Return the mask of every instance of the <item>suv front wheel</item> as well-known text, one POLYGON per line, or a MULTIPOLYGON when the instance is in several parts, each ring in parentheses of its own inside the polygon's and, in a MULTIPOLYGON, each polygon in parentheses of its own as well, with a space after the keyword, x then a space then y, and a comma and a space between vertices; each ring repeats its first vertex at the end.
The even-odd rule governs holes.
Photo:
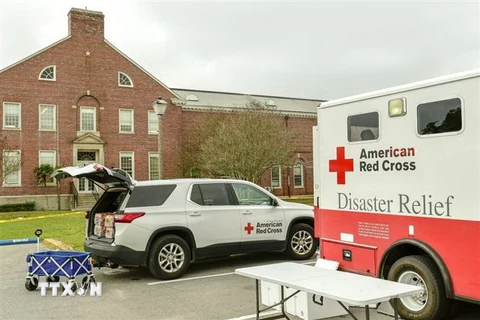
POLYGON ((190 249, 187 243, 181 237, 174 235, 165 235, 155 241, 152 246, 148 262, 148 268, 151 274, 157 278, 164 280, 168 280, 181 277, 188 269, 190 262, 190 249))
POLYGON ((288 239, 286 253, 290 258, 297 260, 308 259, 313 256, 317 248, 317 242, 314 236, 314 231, 312 227, 307 224, 299 223, 292 226, 288 239))

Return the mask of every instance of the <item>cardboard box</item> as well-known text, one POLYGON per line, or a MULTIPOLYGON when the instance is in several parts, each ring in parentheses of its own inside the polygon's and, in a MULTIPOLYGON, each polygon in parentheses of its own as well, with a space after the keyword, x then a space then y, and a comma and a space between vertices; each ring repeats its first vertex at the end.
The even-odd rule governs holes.
POLYGON ((114 214, 105 214, 104 223, 104 224, 106 228, 110 227, 114 227, 114 214))
POLYGON ((94 220, 94 224, 99 226, 103 226, 105 221, 105 214, 103 213, 96 213, 95 216, 94 220))

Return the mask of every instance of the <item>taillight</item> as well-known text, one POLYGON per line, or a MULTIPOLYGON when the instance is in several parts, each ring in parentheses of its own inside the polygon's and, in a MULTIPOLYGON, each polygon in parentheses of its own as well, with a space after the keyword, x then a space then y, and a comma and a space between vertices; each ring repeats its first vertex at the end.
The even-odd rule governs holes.
POLYGON ((146 214, 144 212, 140 212, 138 213, 133 213, 115 214, 115 215, 114 219, 115 223, 130 223, 134 220, 146 214))
POLYGON ((90 210, 86 211, 84 217, 86 218, 84 219, 89 219, 90 215, 90 210))

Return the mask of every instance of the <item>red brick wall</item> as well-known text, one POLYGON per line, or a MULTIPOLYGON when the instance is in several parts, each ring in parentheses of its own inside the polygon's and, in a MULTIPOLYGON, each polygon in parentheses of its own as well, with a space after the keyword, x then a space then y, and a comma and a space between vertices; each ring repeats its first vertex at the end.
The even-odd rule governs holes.
MULTIPOLYGON (((0 116, 3 120, 3 102, 21 102, 22 130, 2 130, 2 134, 7 135, 9 147, 22 150, 22 188, 0 188, 0 195, 43 194, 45 189, 38 187, 33 175, 33 170, 38 164, 38 150, 57 150, 57 165, 72 165, 73 161, 72 141, 76 139, 80 124, 79 107, 72 108, 77 105, 97 106, 97 130, 105 144, 104 148, 106 165, 119 165, 119 151, 135 151, 135 175, 137 179, 146 179, 148 175, 148 151, 157 152, 158 140, 157 135, 148 135, 148 110, 153 110, 152 103, 161 95, 167 102, 173 96, 168 89, 163 87, 108 45, 103 38, 103 32, 99 32, 90 19, 88 29, 98 31, 85 34, 76 34, 77 27, 73 26, 71 37, 31 58, 0 73, 0 116), (42 132, 38 130, 39 113, 38 105, 43 103, 57 105, 57 132, 42 132), (118 112, 120 108, 134 109, 135 134, 119 134, 118 123, 118 112), (41 70, 48 65, 56 65, 56 81, 39 81, 38 77, 41 70), (122 71, 130 76, 134 84, 134 88, 118 87, 118 71, 122 71), (92 98, 80 98, 88 93, 97 99, 98 103, 92 98), (91 55, 86 55, 87 50, 91 55)), ((170 104, 164 117, 165 165, 164 174, 169 177, 178 176, 177 163, 179 162, 177 150, 180 130, 182 125, 180 108, 170 104)), ((62 183, 61 193, 69 191, 67 183, 62 183)), ((56 187, 49 187, 49 193, 56 193, 56 187)), ((101 24, 103 30, 103 15, 101 21, 93 21, 101 24)))

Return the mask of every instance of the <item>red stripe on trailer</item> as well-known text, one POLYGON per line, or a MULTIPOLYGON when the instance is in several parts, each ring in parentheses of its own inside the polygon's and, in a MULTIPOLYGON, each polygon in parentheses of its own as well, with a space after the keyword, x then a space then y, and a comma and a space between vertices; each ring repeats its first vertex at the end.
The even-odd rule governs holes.
POLYGON ((461 220, 423 217, 409 215, 381 214, 370 212, 360 212, 322 209, 315 207, 315 236, 321 238, 321 254, 324 259, 340 261, 340 268, 365 274, 369 270, 378 277, 380 264, 384 253, 394 242, 404 239, 414 239, 425 243, 435 251, 445 263, 452 279, 455 295, 466 296, 480 299, 480 221, 461 220), (350 243, 355 251, 351 262, 343 260, 340 252, 331 248, 349 247, 350 243), (353 242, 343 240, 351 234, 353 238, 353 242), (413 235, 408 233, 413 231, 413 235))

